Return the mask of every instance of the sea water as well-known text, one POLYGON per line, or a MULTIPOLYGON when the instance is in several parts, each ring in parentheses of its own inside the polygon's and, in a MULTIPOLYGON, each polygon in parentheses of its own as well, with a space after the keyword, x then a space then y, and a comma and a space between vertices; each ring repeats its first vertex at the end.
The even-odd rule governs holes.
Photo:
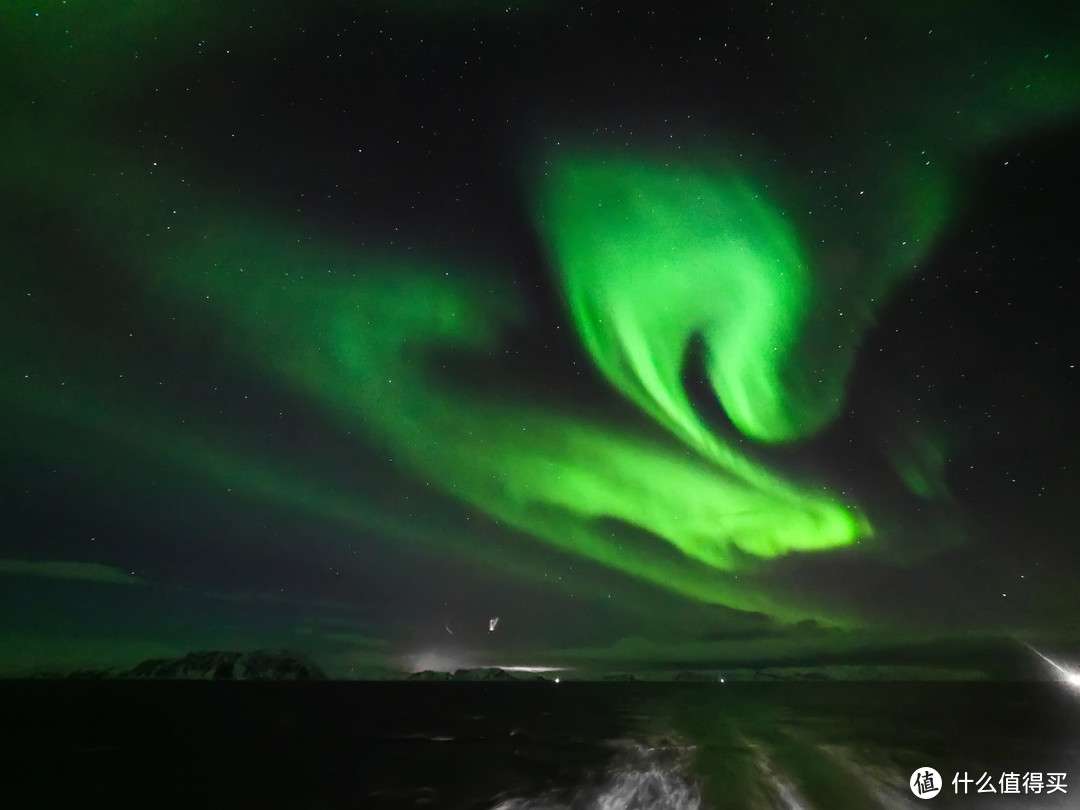
POLYGON ((4 807, 97 805, 146 808, 197 803, 200 807, 407 808, 475 808, 479 810, 675 810, 801 808, 829 810, 921 807, 1080 808, 1080 695, 1058 684, 966 683, 262 683, 89 681, 0 683, 0 756, 4 807), (915 790, 926 787, 928 768, 937 774, 933 799, 915 790))

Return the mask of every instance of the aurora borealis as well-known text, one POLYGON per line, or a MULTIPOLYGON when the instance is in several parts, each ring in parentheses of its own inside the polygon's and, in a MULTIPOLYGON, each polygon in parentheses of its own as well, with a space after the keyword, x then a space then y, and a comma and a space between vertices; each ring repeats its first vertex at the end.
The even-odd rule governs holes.
POLYGON ((1075 140, 1080 104, 1076 17, 1040 6, 999 4, 984 14, 926 3, 722 9, 411 3, 399 8, 334 2, 239 11, 115 0, 88 11, 63 2, 17 3, 3 12, 3 216, 0 301, 5 537, 0 555, 0 655, 13 673, 213 646, 305 648, 340 675, 430 654, 465 661, 635 667, 860 656, 915 659, 919 650, 973 643, 1076 645, 1077 405, 1075 313, 1075 140))

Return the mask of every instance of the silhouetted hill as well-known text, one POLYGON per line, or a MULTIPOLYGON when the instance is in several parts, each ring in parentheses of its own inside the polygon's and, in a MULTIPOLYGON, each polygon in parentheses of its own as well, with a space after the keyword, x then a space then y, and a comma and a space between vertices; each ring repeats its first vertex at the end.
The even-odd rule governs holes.
POLYGON ((718 676, 713 674, 693 671, 683 671, 676 674, 672 680, 682 682, 715 682, 719 680, 718 676))
MULTIPOLYGON (((520 681, 525 679, 497 667, 487 667, 485 668, 465 668, 455 670, 452 674, 447 672, 431 670, 425 670, 408 675, 408 681, 466 681, 471 682, 520 681)), ((537 680, 537 678, 528 677, 529 680, 537 680)))
POLYGON ((326 680, 325 672, 304 656, 285 650, 275 651, 257 651, 245 653, 230 651, 210 651, 192 652, 178 659, 149 659, 128 670, 78 670, 68 675, 69 679, 99 679, 104 678, 143 679, 226 680, 326 680))
POLYGON ((458 681, 513 681, 518 680, 513 675, 498 667, 486 667, 488 668, 466 669, 459 669, 454 672, 453 676, 453 680, 458 681))
POLYGON ((448 672, 432 670, 423 670, 409 675, 407 679, 411 681, 451 681, 452 675, 448 672))

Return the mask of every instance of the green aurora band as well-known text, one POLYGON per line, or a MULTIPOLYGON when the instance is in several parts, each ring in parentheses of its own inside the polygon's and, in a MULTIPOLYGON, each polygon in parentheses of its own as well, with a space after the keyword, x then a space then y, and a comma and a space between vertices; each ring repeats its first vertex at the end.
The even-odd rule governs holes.
POLYGON ((701 172, 675 172, 640 162, 576 159, 561 162, 553 176, 547 209, 556 264, 574 321, 593 360, 616 387, 701 454, 742 475, 754 476, 741 457, 712 434, 694 411, 680 379, 691 339, 702 334, 708 351, 707 375, 732 422, 748 437, 769 443, 804 437, 837 411, 840 399, 831 385, 829 396, 816 402, 799 399, 785 381, 785 366, 807 320, 811 281, 793 229, 749 184, 737 178, 719 180, 701 172))
POLYGON ((234 219, 229 229, 205 229, 195 251, 162 266, 163 295, 208 299, 228 328, 231 351, 331 410, 344 429, 360 427, 383 443, 389 459, 408 464, 418 476, 509 525, 564 550, 705 601, 756 610, 780 608, 722 573, 744 570, 751 559, 846 545, 859 537, 860 525, 850 511, 828 498, 804 492, 715 441, 712 453, 688 454, 675 443, 654 440, 567 412, 557 403, 541 404, 507 393, 500 399, 471 392, 434 368, 430 358, 450 352, 480 365, 499 348, 505 331, 523 317, 510 292, 490 288, 486 296, 458 273, 360 260, 345 250, 335 258, 322 249, 317 257, 295 239, 276 239, 260 228, 248 232, 234 219), (634 543, 624 535, 644 532, 654 540, 634 543), (666 553, 664 540, 682 553, 666 553), (634 531, 612 530, 612 522, 634 531))
MULTIPOLYGON (((836 412, 847 365, 834 363, 825 397, 800 399, 805 380, 787 370, 807 325, 807 308, 817 289, 792 231, 746 180, 706 172, 674 173, 648 165, 582 160, 564 165, 538 203, 538 222, 547 230, 574 322, 590 355, 615 388, 671 433, 671 439, 651 438, 647 425, 620 427, 558 403, 472 390, 439 365, 437 357, 492 369, 510 329, 528 327, 527 314, 509 285, 466 273, 451 264, 375 256, 224 209, 212 210, 191 196, 182 222, 154 212, 138 218, 159 238, 145 248, 134 242, 121 249, 122 264, 134 269, 153 309, 189 309, 195 329, 209 322, 221 330, 223 351, 242 365, 254 365, 334 418, 344 432, 361 431, 385 447, 386 463, 407 465, 415 478, 550 546, 703 602, 795 621, 809 616, 842 625, 858 617, 828 614, 762 588, 751 574, 764 559, 849 546, 873 533, 867 519, 821 487, 792 483, 738 450, 738 438, 711 432, 695 413, 679 380, 687 346, 696 333, 707 336, 710 378, 734 425, 758 442, 779 442, 811 434, 836 412)), ((104 433, 134 433, 151 452, 258 497, 409 542, 408 528, 379 514, 364 496, 228 449, 222 439, 176 440, 157 422, 138 428, 138 419, 96 402, 90 392, 66 403, 62 417, 104 433)), ((161 207, 134 182, 127 196, 100 200, 88 230, 113 233, 134 209, 151 213, 161 207)), ((456 553, 483 559, 483 544, 451 532, 422 541, 457 544, 456 553)), ((49 408, 48 399, 25 398, 27 406, 49 408)))
MULTIPOLYGON (((189 12, 169 4, 115 3, 109 16, 52 5, 41 24, 27 17, 10 52, 23 60, 3 96, 25 113, 3 136, 9 159, 0 176, 18 196, 63 208, 75 234, 128 271, 152 308, 197 312, 206 318, 161 325, 182 347, 185 328, 218 324, 225 352, 286 385, 335 419, 345 432, 362 432, 384 447, 388 464, 406 464, 414 477, 546 544, 698 600, 787 619, 824 618, 818 606, 794 605, 742 574, 777 556, 848 547, 873 533, 868 519, 817 484, 790 481, 738 449, 743 437, 710 429, 695 411, 681 380, 689 345, 699 337, 705 346, 707 377, 736 430, 759 445, 773 445, 811 437, 837 415, 858 338, 880 296, 922 259, 950 213, 943 189, 963 153, 1074 115, 1077 63, 1068 48, 1009 49, 970 82, 968 64, 986 64, 977 47, 948 80, 957 93, 927 95, 943 80, 935 62, 920 51, 907 55, 933 77, 892 104, 879 104, 882 78, 899 74, 893 63, 859 74, 860 61, 826 61, 875 136, 854 138, 853 163, 884 175, 883 194, 863 213, 835 214, 830 236, 858 222, 871 254, 864 287, 850 296, 867 309, 848 341, 851 325, 829 322, 820 305, 833 293, 816 249, 755 175, 691 165, 677 170, 641 156, 577 155, 558 159, 534 201, 537 219, 581 343, 606 379, 669 435, 586 416, 566 403, 472 390, 437 363, 445 356, 491 368, 509 330, 528 326, 527 313, 509 285, 469 276, 448 262, 373 255, 275 223, 271 214, 211 209, 223 194, 191 167, 184 187, 180 159, 148 176, 145 155, 129 153, 110 131, 95 131, 96 105, 121 99, 186 55, 178 35, 157 47, 157 31, 236 33, 206 3, 189 12), (115 35, 150 61, 138 70, 107 55, 115 35), (85 40, 102 47, 75 49, 63 13, 80 22, 85 40), (86 132, 71 139, 72 121, 85 123, 86 132)), ((349 525, 385 531, 398 542, 460 543, 459 554, 483 558, 482 538, 419 537, 338 482, 237 447, 202 424, 181 428, 172 416, 142 416, 151 398, 126 400, 81 368, 63 370, 88 382, 62 399, 23 383, 18 350, 2 353, 12 406, 69 422, 92 433, 122 436, 181 468, 349 525)), ((922 471, 942 464, 911 453, 905 478, 923 496, 937 495, 941 485, 922 471)), ((4 328, 17 348, 36 327, 11 317, 4 328)), ((36 247, 24 247, 22 275, 32 278, 36 247)), ((994 25, 995 40, 1010 46, 1011 23, 994 25)), ((267 25, 268 32, 285 38, 286 25, 267 25)))

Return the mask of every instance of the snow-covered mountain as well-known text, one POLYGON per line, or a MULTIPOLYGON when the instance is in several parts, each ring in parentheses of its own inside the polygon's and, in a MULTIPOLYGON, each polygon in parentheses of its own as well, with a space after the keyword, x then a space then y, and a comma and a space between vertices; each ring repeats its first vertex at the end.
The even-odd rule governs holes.
POLYGON ((67 676, 80 679, 91 678, 219 680, 258 680, 269 681, 292 680, 326 680, 326 675, 317 665, 303 655, 285 650, 275 651, 256 651, 243 653, 234 651, 209 651, 193 652, 177 659, 147 659, 130 670, 94 671, 79 671, 67 676))

